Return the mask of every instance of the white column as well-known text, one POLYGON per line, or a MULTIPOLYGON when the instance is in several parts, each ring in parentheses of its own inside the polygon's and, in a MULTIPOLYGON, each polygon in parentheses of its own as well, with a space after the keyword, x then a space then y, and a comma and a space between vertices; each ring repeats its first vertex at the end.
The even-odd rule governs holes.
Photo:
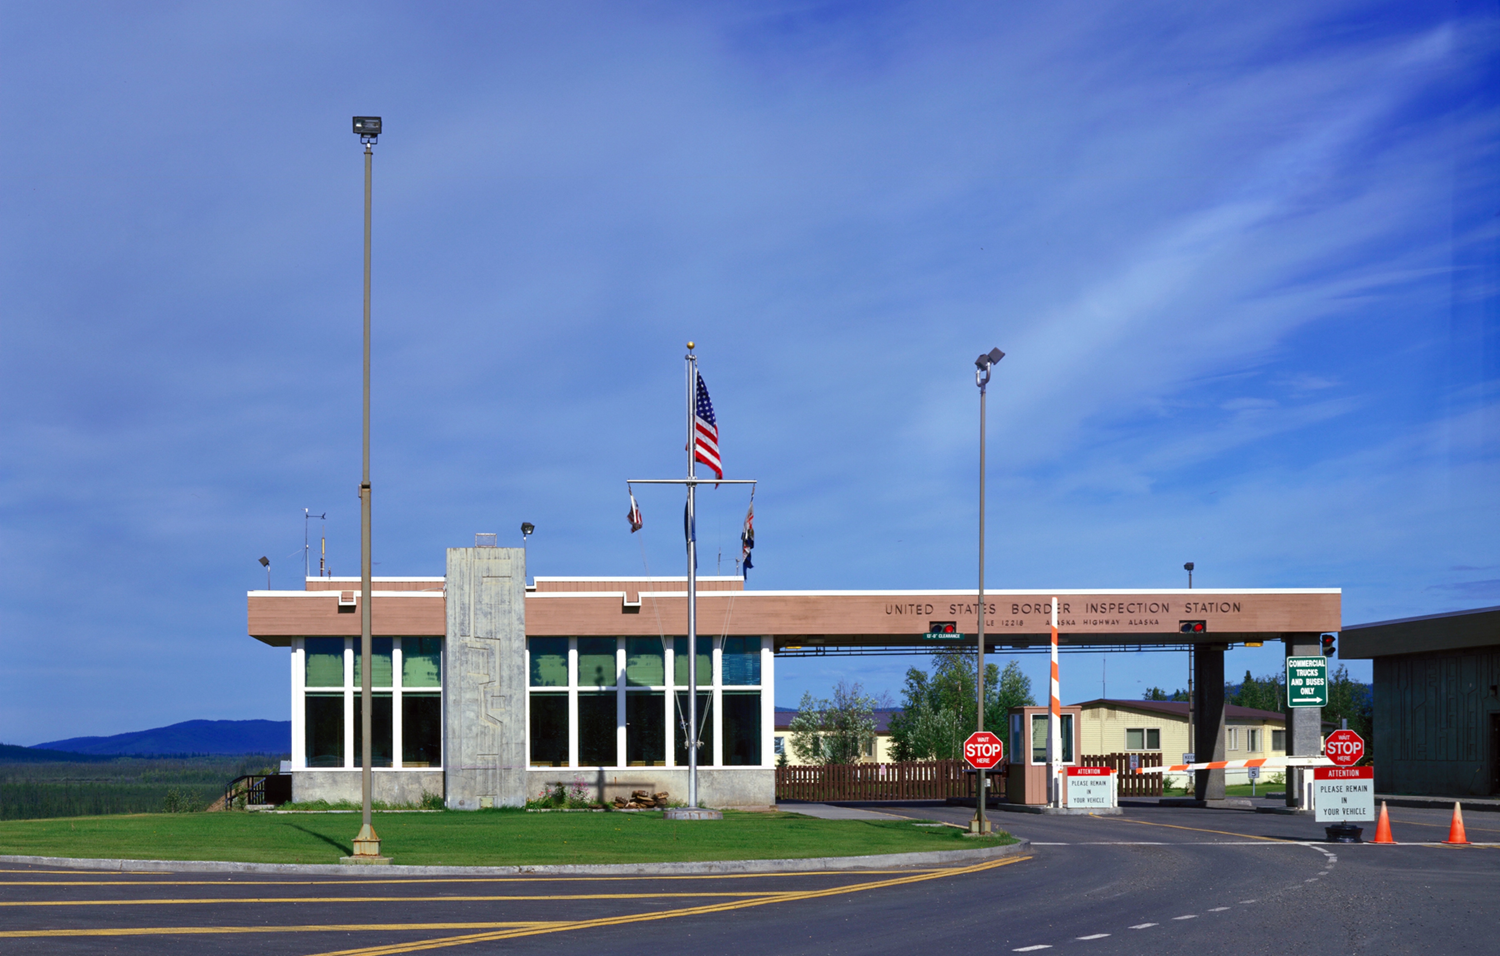
POLYGON ((393 740, 392 767, 398 769, 402 767, 403 742, 402 685, 402 673, 403 661, 402 638, 392 638, 392 732, 393 740))
POLYGON ((712 766, 718 767, 723 766, 722 739, 723 689, 722 680, 722 650, 721 641, 717 638, 711 638, 712 646, 711 668, 712 672, 712 746, 711 750, 712 766))
POLYGON ((666 713, 665 726, 666 737, 665 766, 669 768, 675 767, 675 736, 677 732, 675 668, 675 640, 666 637, 663 641, 664 647, 665 679, 666 689, 664 700, 666 713))
POLYGON ((774 752, 775 720, 774 687, 774 641, 770 638, 761 638, 761 671, 760 686, 761 690, 762 766, 774 766, 776 760, 774 752))
POLYGON ((353 682, 355 651, 353 647, 353 639, 345 638, 344 661, 344 768, 349 769, 359 766, 354 753, 354 697, 351 689, 353 682))
POLYGON ((305 642, 301 637, 292 640, 291 651, 291 760, 294 769, 305 769, 305 751, 305 642))
MULTIPOLYGON (((626 736, 626 699, 625 695, 626 677, 626 638, 617 638, 616 665, 616 751, 614 765, 619 767, 625 763, 626 736)), ((599 799, 603 799, 602 792, 599 799)))

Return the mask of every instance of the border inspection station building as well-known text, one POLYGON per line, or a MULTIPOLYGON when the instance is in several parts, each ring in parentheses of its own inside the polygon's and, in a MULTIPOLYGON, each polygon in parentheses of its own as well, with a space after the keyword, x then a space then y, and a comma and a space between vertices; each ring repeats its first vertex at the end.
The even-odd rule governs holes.
MULTIPOLYGON (((518 805, 557 783, 582 786, 599 800, 643 789, 687 795, 687 586, 684 578, 538 578, 528 585, 523 548, 449 548, 444 577, 384 577, 373 580, 372 743, 375 800, 405 804, 438 793, 452 809, 518 805)), ((940 647, 930 634, 933 623, 953 623, 972 648, 978 611, 974 591, 746 591, 740 577, 698 578, 699 795, 708 807, 765 807, 775 804, 774 683, 776 657, 940 647)), ((1060 643, 1065 650, 1194 647, 1196 748, 1199 760, 1224 760, 1224 651, 1234 643, 1281 641, 1288 656, 1318 655, 1320 634, 1341 630, 1339 589, 1168 590, 986 592, 986 652, 1045 648, 1050 642, 1051 598, 1059 600, 1060 643)), ((248 596, 249 635, 290 652, 293 799, 359 800, 359 582, 349 578, 307 578, 303 591, 251 591, 248 596)), ((1287 754, 1306 757, 1320 754, 1321 709, 1298 706, 1286 713, 1287 754)), ((1223 771, 1199 771, 1199 798, 1223 797, 1223 771)), ((1288 786, 1289 803, 1299 799, 1301 786, 1288 786)))

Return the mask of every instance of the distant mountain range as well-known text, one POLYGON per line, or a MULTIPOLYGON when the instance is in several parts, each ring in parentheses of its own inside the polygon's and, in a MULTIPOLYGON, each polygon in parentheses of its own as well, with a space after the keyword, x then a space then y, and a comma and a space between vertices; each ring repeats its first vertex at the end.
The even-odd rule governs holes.
POLYGON ((191 720, 159 728, 107 736, 78 737, 42 743, 26 750, 41 750, 95 756, 205 754, 284 754, 290 752, 291 721, 251 720, 191 720))

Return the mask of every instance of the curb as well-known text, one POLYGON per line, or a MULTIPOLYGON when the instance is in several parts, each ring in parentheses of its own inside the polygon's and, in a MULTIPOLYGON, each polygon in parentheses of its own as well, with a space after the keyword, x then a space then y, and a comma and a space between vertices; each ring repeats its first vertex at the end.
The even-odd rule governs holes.
POLYGON ((964 865, 1028 853, 1031 847, 1029 839, 1005 846, 973 849, 823 858, 576 865, 434 866, 247 863, 216 861, 185 861, 71 858, 11 855, 0 855, 0 862, 123 872, 194 872, 368 876, 648 876, 705 875, 753 873, 783 873, 899 867, 964 865))

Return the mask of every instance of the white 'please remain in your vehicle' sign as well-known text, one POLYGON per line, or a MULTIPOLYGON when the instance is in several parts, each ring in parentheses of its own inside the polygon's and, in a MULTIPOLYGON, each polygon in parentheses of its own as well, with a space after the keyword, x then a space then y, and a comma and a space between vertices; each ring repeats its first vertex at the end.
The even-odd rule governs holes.
POLYGON ((1373 767, 1314 767, 1314 805, 1316 821, 1340 822, 1375 819, 1373 787, 1373 767))

